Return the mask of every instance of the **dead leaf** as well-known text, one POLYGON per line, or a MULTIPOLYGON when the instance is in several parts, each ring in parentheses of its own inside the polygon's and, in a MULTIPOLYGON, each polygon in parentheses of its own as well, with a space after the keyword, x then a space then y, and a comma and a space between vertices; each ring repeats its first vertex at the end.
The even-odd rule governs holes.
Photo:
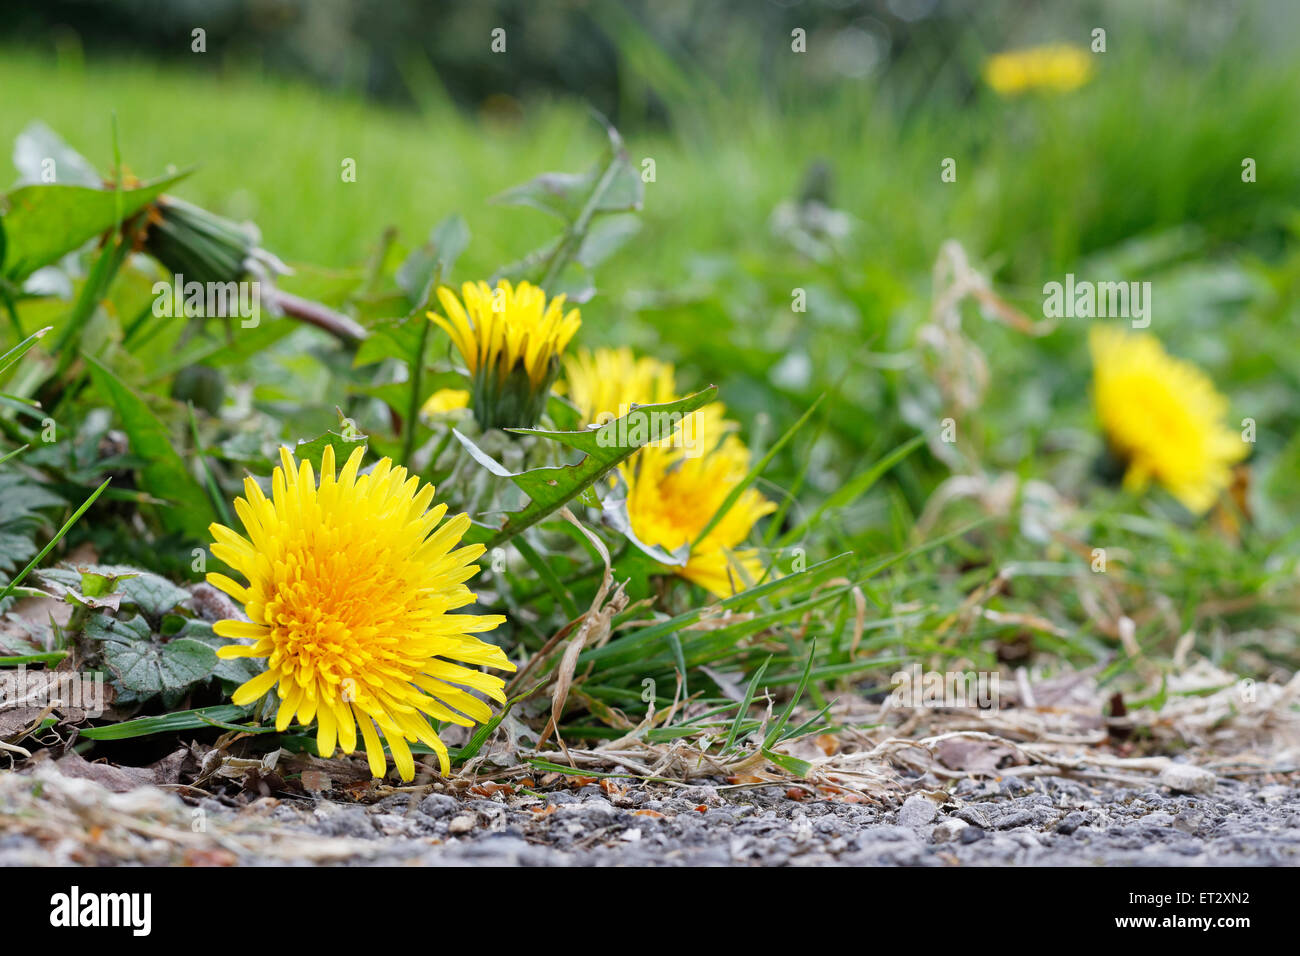
POLYGON ((115 793, 124 793, 155 783, 155 772, 147 768, 135 768, 119 767, 103 762, 89 762, 74 752, 69 752, 54 762, 55 767, 66 777, 90 780, 115 793))
POLYGON ((992 774, 1008 760, 1014 763, 1018 761, 1017 752, 1011 747, 1001 742, 963 737, 952 737, 939 742, 936 748, 936 755, 940 763, 948 769, 972 773, 992 774))
POLYGON ((328 773, 317 769, 302 770, 301 782, 304 789, 310 792, 319 793, 331 790, 332 782, 328 773))
POLYGON ((539 749, 554 731, 563 751, 564 743, 559 739, 558 726, 577 665, 578 656, 588 644, 599 647, 609 638, 612 618, 626 607, 628 599, 623 592, 624 582, 614 586, 609 553, 602 540, 582 525, 567 508, 562 508, 561 515, 578 529, 593 545, 604 563, 603 577, 590 606, 569 642, 556 669, 555 684, 552 694, 551 716, 538 744, 539 749))
POLYGON ((182 747, 152 764, 148 769, 153 773, 155 784, 159 785, 176 784, 180 783, 182 771, 186 762, 191 756, 188 748, 182 747))
POLYGON ((502 793, 508 796, 514 794, 515 791, 512 785, 489 782, 484 782, 470 787, 469 792, 480 796, 491 797, 498 793, 502 793))

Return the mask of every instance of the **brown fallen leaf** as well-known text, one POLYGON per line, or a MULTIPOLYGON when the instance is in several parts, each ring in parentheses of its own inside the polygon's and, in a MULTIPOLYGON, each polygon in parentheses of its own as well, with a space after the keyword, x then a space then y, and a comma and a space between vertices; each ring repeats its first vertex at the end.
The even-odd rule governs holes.
POLYGON ((963 737, 954 737, 939 742, 936 748, 936 756, 941 764, 951 770, 974 773, 991 774, 1004 765, 1022 762, 1013 748, 1001 742, 963 737))
POLYGON ((304 789, 310 792, 319 793, 331 790, 332 782, 328 773, 318 769, 304 769, 301 774, 301 782, 304 789))
POLYGON ((54 765, 63 776, 90 780, 115 793, 125 793, 141 787, 155 784, 156 780, 155 772, 147 768, 118 767, 104 762, 90 762, 74 752, 69 752, 55 761, 54 765))
POLYGON ((513 795, 515 791, 513 786, 507 784, 503 784, 491 782, 484 782, 470 787, 469 792, 478 796, 491 797, 498 793, 502 793, 508 796, 513 795))

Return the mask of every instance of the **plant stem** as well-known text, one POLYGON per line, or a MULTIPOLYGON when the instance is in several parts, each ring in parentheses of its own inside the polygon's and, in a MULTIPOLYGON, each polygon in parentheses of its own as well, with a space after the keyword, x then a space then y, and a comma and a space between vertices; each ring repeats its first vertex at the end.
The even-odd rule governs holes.
POLYGON ((276 289, 271 294, 273 301, 286 314, 315 326, 331 334, 347 345, 356 344, 368 337, 368 331, 354 320, 319 303, 276 289))
POLYGON ((420 397, 424 363, 431 321, 426 320, 422 323, 418 344, 410 372, 410 396, 403 440, 403 464, 409 464, 413 455, 418 426, 418 418, 420 407, 420 397))

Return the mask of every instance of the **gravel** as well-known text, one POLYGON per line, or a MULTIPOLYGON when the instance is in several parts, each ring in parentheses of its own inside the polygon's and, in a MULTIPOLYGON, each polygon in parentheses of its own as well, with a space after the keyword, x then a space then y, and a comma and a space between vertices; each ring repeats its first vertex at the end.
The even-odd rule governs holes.
MULTIPOLYGON (((200 851, 199 861, 222 864, 609 865, 898 865, 902 866, 1079 865, 1215 866, 1300 864, 1300 786, 1219 779, 1211 793, 1175 792, 1168 786, 1134 789, 1045 776, 1036 779, 964 780, 947 792, 933 785, 896 806, 793 799, 782 788, 729 790, 706 786, 674 790, 636 787, 610 793, 596 785, 544 793, 462 799, 445 793, 393 795, 369 805, 318 798, 204 798, 186 803, 163 791, 105 794, 86 780, 67 781, 64 797, 82 818, 98 810, 133 812, 138 803, 151 818, 171 820, 188 832, 190 820, 202 816, 215 848, 198 851, 137 838, 143 861, 167 863, 200 851)), ((34 832, 9 828, 0 818, 0 865, 40 865, 55 862, 109 862, 65 833, 53 846, 34 832)), ((31 799, 31 784, 9 796, 31 799)), ((37 828, 48 841, 52 827, 37 828)))
POLYGON ((439 793, 417 801, 395 796, 369 808, 350 807, 322 813, 321 808, 282 802, 272 813, 278 822, 329 837, 344 836, 369 841, 375 847, 364 863, 538 865, 1148 865, 1161 866, 1300 864, 1300 786, 1259 787, 1222 779, 1211 794, 1089 786, 1075 781, 1044 777, 1034 782, 963 783, 941 804, 926 796, 912 795, 897 810, 852 803, 792 800, 779 791, 748 790, 724 800, 713 787, 663 794, 632 791, 611 797, 597 786, 535 798, 461 801, 439 793))

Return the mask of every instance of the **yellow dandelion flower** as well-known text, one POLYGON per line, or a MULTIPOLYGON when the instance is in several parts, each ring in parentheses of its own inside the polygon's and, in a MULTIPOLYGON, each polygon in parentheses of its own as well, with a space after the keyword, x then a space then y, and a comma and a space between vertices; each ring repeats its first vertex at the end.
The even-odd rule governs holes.
POLYGON ((447 333, 472 375, 472 406, 477 420, 483 428, 528 427, 535 425, 544 410, 549 389, 559 369, 560 356, 582 323, 578 309, 563 311, 565 296, 556 296, 548 302, 542 289, 523 281, 516 287, 502 279, 494 290, 484 282, 463 284, 460 298, 450 289, 442 286, 436 291, 446 316, 430 312, 428 317, 447 333))
POLYGON ((595 423, 611 416, 620 417, 628 412, 632 404, 654 404, 670 402, 678 398, 673 365, 650 357, 636 357, 630 347, 598 349, 594 352, 582 348, 576 356, 566 356, 564 360, 565 380, 570 398, 587 423, 595 423))
MULTIPOLYGON (((627 511, 630 528, 640 542, 672 552, 694 541, 734 487, 748 475, 750 453, 734 434, 736 424, 725 419, 725 408, 718 402, 690 414, 675 427, 671 435, 658 437, 646 444, 618 469, 627 487, 627 511)), ((647 357, 637 358, 629 348, 582 351, 574 358, 565 360, 565 376, 570 396, 588 425, 627 414, 632 405, 670 402, 678 397, 672 365, 647 357)), ((719 524, 691 552, 685 566, 672 566, 672 571, 704 587, 716 596, 728 596, 756 581, 764 571, 755 551, 742 549, 756 522, 776 507, 753 488, 747 489, 719 524)))
MULTIPOLYGON (((634 405, 670 403, 681 397, 676 388, 674 365, 649 357, 636 357, 630 348, 580 350, 576 357, 565 357, 565 380, 562 384, 586 425, 603 424, 614 418, 626 416, 634 405)), ((673 425, 670 434, 657 435, 648 443, 656 447, 671 446, 689 449, 693 454, 716 447, 725 432, 736 426, 723 420, 723 405, 715 404, 693 413, 673 425)))
MULTIPOLYGON (((627 485, 627 514, 632 531, 641 542, 672 552, 695 540, 734 488, 746 477, 750 466, 749 452, 735 435, 728 434, 708 452, 692 457, 679 448, 646 446, 623 472, 627 485)), ((776 506, 751 487, 743 492, 725 516, 691 552, 685 565, 673 567, 674 572, 704 587, 715 596, 726 597, 753 584, 764 575, 756 550, 742 548, 756 523, 776 506)), ((694 414, 703 416, 703 432, 717 435, 728 425, 717 415, 704 415, 711 406, 694 414)))
POLYGON ((1154 335, 1129 333, 1117 327, 1095 326, 1090 333, 1090 347, 1094 368, 1094 403, 1110 448, 1125 465, 1124 487, 1139 492, 1153 480, 1163 486, 1192 513, 1203 514, 1232 482, 1231 466, 1245 457, 1248 451, 1239 434, 1224 424, 1229 406, 1205 374, 1192 365, 1169 356, 1154 335))
POLYGON ((1093 63, 1091 55, 1085 49, 1063 44, 1055 44, 1003 52, 990 58, 984 66, 985 81, 1000 95, 1011 96, 1034 90, 1043 90, 1059 93, 1069 92, 1085 84, 1092 77, 1093 63))
POLYGON ((470 400, 470 392, 466 390, 445 388, 433 392, 421 408, 421 414, 427 417, 459 410, 468 407, 470 400))
POLYGON ((403 781, 414 778, 414 761, 407 741, 420 741, 436 751, 444 774, 449 772, 448 752, 428 718, 467 726, 490 719, 490 707, 470 689, 504 704, 504 681, 475 668, 515 669, 502 650, 473 636, 504 623, 504 616, 448 613, 476 601, 465 582, 475 574, 483 545, 456 547, 471 521, 464 513, 443 522, 447 505, 430 506, 435 489, 384 458, 366 476, 357 474, 365 450, 357 448, 336 476, 333 449, 324 449, 319 486, 308 461, 297 463, 286 448, 273 474, 270 500, 250 477, 234 504, 245 534, 214 523, 212 553, 248 579, 246 586, 221 573, 209 573, 206 580, 243 604, 249 621, 222 620, 213 627, 219 636, 253 642, 228 645, 218 651, 220 658, 267 658, 265 670, 233 692, 235 704, 251 704, 275 688, 280 701, 275 728, 283 732, 295 718, 305 725, 316 719, 318 753, 328 759, 337 747, 349 754, 355 751, 359 727, 373 775, 383 777, 387 765, 378 732, 382 732, 403 781))

